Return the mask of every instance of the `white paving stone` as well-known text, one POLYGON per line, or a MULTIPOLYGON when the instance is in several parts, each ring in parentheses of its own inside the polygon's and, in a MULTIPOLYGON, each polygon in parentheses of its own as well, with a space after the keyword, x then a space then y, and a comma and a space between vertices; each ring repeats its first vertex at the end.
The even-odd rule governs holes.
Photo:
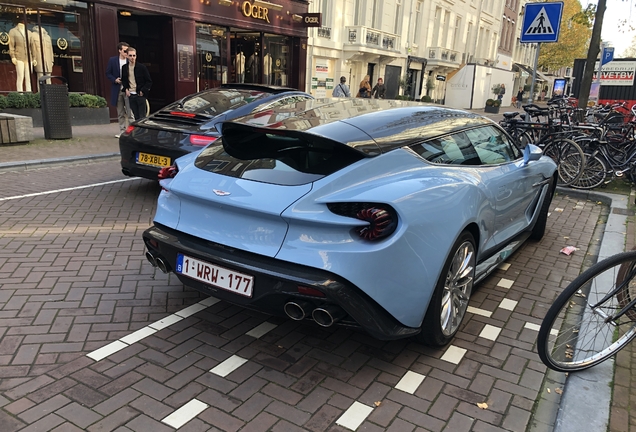
POLYGON ((373 408, 363 404, 356 401, 343 414, 335 423, 339 425, 354 431, 358 428, 373 410, 373 408))
POLYGON ((441 360, 456 364, 460 362, 467 351, 468 350, 452 345, 451 344, 443 355, 442 354, 441 360))
POLYGON ((499 265, 499 269, 506 271, 510 268, 511 264, 509 263, 503 263, 499 265))
POLYGON ((524 326, 524 328, 526 328, 535 331, 539 331, 540 329, 540 325, 534 323, 526 322, 524 326))
POLYGON ((496 327, 488 324, 486 325, 485 325, 481 332, 479 336, 480 337, 493 341, 495 341, 499 335, 502 329, 498 327, 496 327))
POLYGON ((411 371, 407 371, 400 381, 399 381, 395 387, 396 389, 413 395, 425 378, 425 376, 415 372, 411 371))
POLYGON ((500 304, 499 307, 503 309, 513 311, 518 303, 518 302, 513 300, 507 299, 503 299, 500 304))
POLYGON ((248 360, 236 355, 232 355, 232 356, 221 363, 209 371, 209 372, 213 373, 222 377, 226 376, 235 370, 248 361, 248 360))
POLYGON ((468 305, 467 312, 474 314, 486 317, 491 317, 492 313, 492 312, 482 309, 469 306, 468 305))
POLYGON ((96 361, 100 361, 100 360, 109 356, 129 346, 128 345, 118 340, 107 345, 92 352, 86 355, 96 361))
POLYGON ((502 278, 497 284, 498 287, 506 288, 507 289, 511 288, 514 283, 514 281, 509 279, 502 278))
POLYGON ((251 336, 258 339, 273 329, 277 327, 277 325, 267 322, 263 322, 263 323, 256 327, 246 333, 246 335, 251 336))
POLYGON ((211 306, 221 301, 218 299, 214 297, 209 297, 199 302, 199 304, 201 304, 207 307, 211 306))
POLYGON ((209 405, 196 399, 194 399, 163 419, 162 422, 176 429, 180 428, 206 409, 207 409, 209 405))
POLYGON ((154 328, 152 329, 160 330, 165 328, 177 322, 182 321, 183 317, 173 314, 164 318, 149 325, 149 327, 154 328))
POLYGON ((157 332, 157 330, 148 326, 146 326, 126 336, 119 339, 121 341, 129 345, 139 341, 157 332))

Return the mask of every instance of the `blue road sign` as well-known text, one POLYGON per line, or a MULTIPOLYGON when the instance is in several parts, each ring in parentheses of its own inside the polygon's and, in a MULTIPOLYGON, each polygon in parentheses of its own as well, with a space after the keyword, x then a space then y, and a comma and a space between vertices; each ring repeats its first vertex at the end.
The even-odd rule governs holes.
POLYGON ((520 43, 536 43, 557 42, 558 40, 560 25, 563 9, 563 2, 552 2, 548 3, 527 3, 525 7, 523 24, 520 43))
POLYGON ((602 49, 601 65, 605 65, 613 60, 614 52, 614 47, 606 47, 602 49))

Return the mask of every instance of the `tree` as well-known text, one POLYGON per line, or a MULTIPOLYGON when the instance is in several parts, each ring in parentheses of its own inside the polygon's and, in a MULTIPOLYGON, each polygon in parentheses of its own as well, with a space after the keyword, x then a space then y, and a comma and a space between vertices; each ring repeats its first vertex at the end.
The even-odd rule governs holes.
POLYGON ((559 41, 555 43, 546 43, 541 45, 539 60, 539 67, 553 71, 565 67, 571 66, 576 58, 581 58, 586 56, 589 42, 592 31, 592 22, 593 8, 582 9, 581 5, 578 0, 564 0, 564 7, 560 25, 559 41))
POLYGON ((626 48, 623 52, 621 56, 623 58, 632 58, 636 57, 636 37, 635 35, 632 39, 630 46, 626 48))

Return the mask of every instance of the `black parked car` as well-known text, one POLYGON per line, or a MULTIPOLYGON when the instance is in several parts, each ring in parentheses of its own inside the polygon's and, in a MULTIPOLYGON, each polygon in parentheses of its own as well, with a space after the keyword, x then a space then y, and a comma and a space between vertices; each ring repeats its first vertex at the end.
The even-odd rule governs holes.
POLYGON ((156 180, 161 168, 171 166, 177 158, 192 152, 200 150, 220 137, 220 124, 225 121, 271 109, 280 105, 314 98, 310 95, 292 88, 254 84, 223 84, 221 87, 202 91, 188 96, 134 123, 126 129, 119 139, 122 171, 126 176, 137 176, 156 180))

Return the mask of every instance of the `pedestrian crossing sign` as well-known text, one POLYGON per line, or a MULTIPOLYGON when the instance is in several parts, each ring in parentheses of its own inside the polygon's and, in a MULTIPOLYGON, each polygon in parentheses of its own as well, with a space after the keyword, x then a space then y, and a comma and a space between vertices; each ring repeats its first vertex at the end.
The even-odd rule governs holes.
POLYGON ((527 3, 525 6, 523 23, 520 42, 522 43, 557 42, 558 40, 560 25, 563 9, 563 2, 541 2, 539 3, 527 3))

